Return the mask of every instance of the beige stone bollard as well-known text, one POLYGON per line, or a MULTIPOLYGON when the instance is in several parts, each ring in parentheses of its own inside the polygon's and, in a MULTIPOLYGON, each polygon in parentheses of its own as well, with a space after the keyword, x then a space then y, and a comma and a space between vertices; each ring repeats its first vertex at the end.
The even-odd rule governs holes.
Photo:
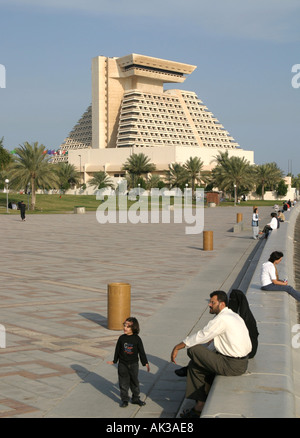
POLYGON ((74 214, 85 214, 85 207, 81 206, 75 206, 74 209, 74 214))
POLYGON ((213 231, 203 231, 203 250, 206 251, 213 250, 213 231))
POLYGON ((107 303, 108 313, 108 330, 122 330, 123 326, 123 322, 130 316, 131 308, 131 288, 130 284, 126 283, 109 283, 108 286, 108 299, 107 303))
POLYGON ((241 213, 237 213, 237 218, 236 222, 239 223, 243 221, 243 214, 241 213))

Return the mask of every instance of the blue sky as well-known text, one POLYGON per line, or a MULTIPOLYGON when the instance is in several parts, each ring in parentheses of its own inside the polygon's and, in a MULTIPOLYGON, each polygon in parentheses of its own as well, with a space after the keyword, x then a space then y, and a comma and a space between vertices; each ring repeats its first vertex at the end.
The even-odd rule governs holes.
POLYGON ((197 65, 196 69, 180 87, 195 92, 245 150, 253 150, 256 164, 275 161, 285 173, 292 169, 294 174, 300 173, 299 143, 300 139, 300 88, 292 87, 292 67, 300 62, 300 4, 299 0, 173 0, 83 0, 0 0, 0 63, 6 67, 6 88, 0 88, 0 138, 4 135, 4 146, 10 150, 26 141, 43 143, 47 149, 57 149, 91 102, 91 59, 96 56, 120 57, 130 53, 137 53, 197 65))

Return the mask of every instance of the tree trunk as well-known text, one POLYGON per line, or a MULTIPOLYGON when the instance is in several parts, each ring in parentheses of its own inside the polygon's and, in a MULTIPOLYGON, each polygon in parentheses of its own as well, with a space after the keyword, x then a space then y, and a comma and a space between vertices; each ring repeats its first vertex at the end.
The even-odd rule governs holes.
POLYGON ((193 201, 195 197, 195 181, 196 180, 192 179, 192 197, 193 201))
POLYGON ((32 177, 31 180, 31 210, 35 210, 36 197, 35 178, 36 177, 32 177))

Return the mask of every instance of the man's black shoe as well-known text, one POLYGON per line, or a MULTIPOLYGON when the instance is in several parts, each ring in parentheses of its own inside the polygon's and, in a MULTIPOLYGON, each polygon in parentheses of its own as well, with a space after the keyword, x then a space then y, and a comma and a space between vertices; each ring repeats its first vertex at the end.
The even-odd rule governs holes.
POLYGON ((147 404, 143 401, 139 399, 133 399, 132 402, 132 404, 138 404, 136 405, 143 406, 147 404))
POLYGON ((175 374, 180 377, 186 377, 187 375, 187 367, 183 367, 177 370, 175 370, 175 374))
POLYGON ((128 407, 128 402, 127 401, 123 401, 120 403, 120 407, 124 408, 127 407, 128 407))

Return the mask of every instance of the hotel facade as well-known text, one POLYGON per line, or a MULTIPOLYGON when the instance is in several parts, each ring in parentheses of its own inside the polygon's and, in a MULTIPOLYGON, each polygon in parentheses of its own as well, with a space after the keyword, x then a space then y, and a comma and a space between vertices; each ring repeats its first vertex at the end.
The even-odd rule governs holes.
POLYGON ((99 56, 92 59, 92 102, 68 136, 61 145, 53 162, 68 162, 75 165, 81 174, 81 181, 86 184, 96 171, 105 171, 116 183, 124 176, 123 165, 132 154, 144 153, 156 167, 155 173, 163 178, 171 163, 183 163, 191 157, 199 157, 204 163, 203 170, 211 170, 215 165, 214 158, 221 152, 228 151, 229 156, 245 157, 250 163, 254 164, 254 152, 243 150, 240 146, 194 92, 181 90, 177 88, 164 90, 164 84, 182 84, 197 66, 136 54, 131 54, 120 58, 111 58, 99 56))

